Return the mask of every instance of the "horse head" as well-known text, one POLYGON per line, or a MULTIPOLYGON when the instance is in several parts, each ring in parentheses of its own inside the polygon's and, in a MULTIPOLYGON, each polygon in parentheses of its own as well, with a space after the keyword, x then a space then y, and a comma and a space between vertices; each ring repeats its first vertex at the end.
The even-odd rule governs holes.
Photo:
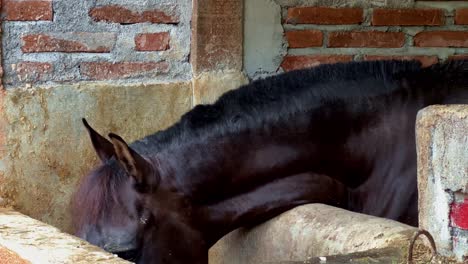
POLYGON ((115 134, 109 134, 110 141, 99 134, 83 119, 84 124, 90 137, 92 144, 102 163, 83 179, 73 199, 72 211, 76 235, 87 241, 122 257, 142 263, 183 263, 187 262, 196 263, 199 258, 201 263, 208 261, 204 253, 208 250, 197 247, 204 247, 205 243, 203 238, 190 219, 192 209, 183 196, 172 184, 164 181, 161 177, 159 171, 159 164, 156 157, 143 157, 130 147, 122 138, 115 134))

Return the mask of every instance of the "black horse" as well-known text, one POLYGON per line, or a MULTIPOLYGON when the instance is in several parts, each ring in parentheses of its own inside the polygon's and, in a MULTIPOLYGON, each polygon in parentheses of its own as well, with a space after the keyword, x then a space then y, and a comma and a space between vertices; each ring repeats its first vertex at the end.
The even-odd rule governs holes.
POLYGON ((310 69, 294 71, 256 81, 223 95, 213 105, 199 105, 187 113, 174 126, 128 145, 117 135, 109 134, 110 141, 100 135, 84 122, 102 164, 84 178, 73 200, 73 216, 78 236, 109 251, 134 259, 139 263, 207 263, 208 249, 219 239, 233 229, 263 221, 297 205, 312 202, 326 203, 354 211, 396 220, 412 225, 417 225, 417 207, 415 121, 417 112, 428 105, 437 104, 468 103, 468 61, 451 62, 423 68, 416 62, 385 61, 325 65, 310 69))

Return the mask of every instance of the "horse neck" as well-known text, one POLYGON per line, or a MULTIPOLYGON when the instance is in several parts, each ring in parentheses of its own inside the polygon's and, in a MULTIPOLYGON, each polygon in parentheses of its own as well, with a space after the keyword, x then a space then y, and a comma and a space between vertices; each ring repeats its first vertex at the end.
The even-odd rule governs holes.
POLYGON ((198 222, 199 228, 206 237, 207 244, 211 245, 223 236, 236 228, 255 225, 299 205, 310 203, 318 202, 335 206, 342 207, 346 205, 348 198, 348 190, 346 186, 327 176, 313 173, 301 173, 286 178, 278 179, 263 185, 249 192, 241 194, 209 206, 205 206, 197 210, 197 219, 204 219, 198 222))
POLYGON ((168 181, 172 182, 182 192, 199 204, 212 204, 248 191, 276 179, 286 177, 304 172, 313 172, 326 174, 340 179, 346 170, 336 164, 342 162, 343 142, 347 136, 346 125, 342 122, 353 122, 341 120, 337 121, 321 120, 314 122, 315 131, 310 131, 310 123, 303 124, 304 128, 298 127, 293 124, 264 131, 252 131, 219 137, 210 137, 194 139, 186 143, 175 146, 159 154, 160 163, 164 165, 163 173, 168 181), (337 171, 339 167, 342 171, 337 171))

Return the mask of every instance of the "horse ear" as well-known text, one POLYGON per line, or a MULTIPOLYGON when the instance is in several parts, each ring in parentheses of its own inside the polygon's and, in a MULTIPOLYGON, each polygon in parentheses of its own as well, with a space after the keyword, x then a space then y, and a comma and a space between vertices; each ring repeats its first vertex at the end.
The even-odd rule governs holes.
POLYGON ((88 123, 84 117, 82 121, 87 130, 88 133, 90 137, 94 148, 101 161, 104 162, 110 159, 115 155, 114 148, 111 142, 110 142, 105 138, 95 131, 88 123))
POLYGON ((138 184, 147 184, 152 179, 148 179, 147 176, 152 174, 153 170, 151 164, 145 159, 141 156, 135 151, 129 147, 127 143, 119 136, 110 132, 109 136, 113 144, 116 156, 120 163, 129 175, 130 175, 135 179, 138 184))

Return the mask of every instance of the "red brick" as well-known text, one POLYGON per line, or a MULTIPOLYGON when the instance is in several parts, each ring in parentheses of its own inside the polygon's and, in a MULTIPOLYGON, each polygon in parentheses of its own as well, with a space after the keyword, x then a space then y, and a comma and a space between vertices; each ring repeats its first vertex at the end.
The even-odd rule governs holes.
POLYGON ((450 216, 451 222, 451 226, 466 230, 468 230, 468 198, 463 200, 465 201, 459 203, 455 203, 451 204, 450 216))
POLYGON ((20 81, 30 81, 35 82, 41 80, 45 80, 53 71, 53 66, 51 63, 37 62, 21 62, 17 64, 16 63, 15 69, 17 76, 20 81))
POLYGON ((103 21, 115 23, 125 24, 146 23, 144 22, 157 23, 175 24, 179 23, 179 18, 175 16, 168 14, 161 10, 157 9, 147 10, 142 12, 136 11, 131 10, 125 7, 117 5, 108 5, 106 6, 101 6, 93 8, 89 11, 89 15, 96 21, 103 21))
POLYGON ((462 25, 468 25, 468 8, 464 8, 456 10, 455 20, 455 24, 462 25))
POLYGON ((317 47, 322 46, 323 42, 323 34, 321 31, 315 30, 300 30, 296 31, 289 31, 285 32, 286 38, 289 44, 289 48, 296 48, 317 47))
POLYGON ((396 48, 403 47, 405 41, 405 37, 404 33, 400 32, 390 32, 370 31, 365 32, 331 32, 329 36, 328 47, 359 47, 382 48, 396 48))
POLYGON ((23 52, 27 53, 46 52, 78 52, 101 53, 106 53, 110 52, 116 40, 115 34, 111 33, 93 33, 78 32, 74 33, 48 34, 36 34, 26 35, 22 37, 23 44, 21 48, 23 52))
POLYGON ((170 48, 169 44, 170 40, 170 34, 167 32, 163 32, 159 33, 150 33, 138 34, 135 38, 135 40, 136 50, 141 51, 161 51, 166 50, 170 48))
POLYGON ((438 57, 436 56, 412 55, 396 55, 392 56, 380 55, 365 55, 363 59, 367 61, 380 60, 416 60, 420 61, 423 67, 427 67, 432 65, 438 63, 438 57))
POLYGON ((414 45, 418 47, 468 47, 468 31, 431 31, 429 32, 422 32, 417 34, 414 38, 414 45))
POLYGON ((38 1, 3 1, 4 6, 2 12, 5 20, 14 21, 31 21, 46 20, 51 21, 53 18, 52 1, 48 0, 38 1))
POLYGON ((372 25, 377 26, 391 26, 396 25, 409 26, 426 25, 431 26, 442 25, 444 22, 444 14, 443 10, 439 9, 374 9, 372 19, 372 25))
POLYGON ((304 68, 312 67, 317 66, 323 64, 329 64, 341 62, 348 62, 353 60, 353 55, 305 55, 303 56, 286 56, 283 60, 281 66, 284 71, 289 71, 304 68))
POLYGON ((363 10, 360 8, 342 8, 320 7, 295 7, 293 8, 289 8, 287 13, 287 17, 285 22, 289 24, 314 24, 331 25, 354 24, 359 24, 363 22, 363 10))
POLYGON ((142 74, 150 72, 159 73, 165 73, 169 70, 169 66, 167 62, 120 62, 116 63, 104 62, 86 62, 80 64, 80 71, 82 75, 94 80, 120 79, 123 78, 136 77, 142 74))
POLYGON ((450 56, 449 57, 448 59, 451 60, 468 60, 468 54, 459 54, 450 56))

